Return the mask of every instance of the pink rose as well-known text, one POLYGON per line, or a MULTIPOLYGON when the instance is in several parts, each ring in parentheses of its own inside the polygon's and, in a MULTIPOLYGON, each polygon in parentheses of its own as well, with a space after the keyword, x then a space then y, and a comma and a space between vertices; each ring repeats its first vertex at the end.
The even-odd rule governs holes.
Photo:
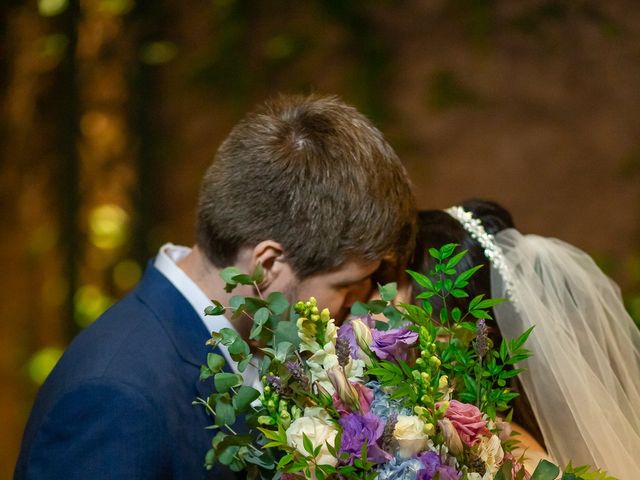
POLYGON ((491 433, 487 427, 487 421, 483 420, 481 412, 476 406, 460 402, 456 400, 451 400, 448 408, 444 416, 449 419, 465 444, 471 447, 483 435, 489 436, 491 433))

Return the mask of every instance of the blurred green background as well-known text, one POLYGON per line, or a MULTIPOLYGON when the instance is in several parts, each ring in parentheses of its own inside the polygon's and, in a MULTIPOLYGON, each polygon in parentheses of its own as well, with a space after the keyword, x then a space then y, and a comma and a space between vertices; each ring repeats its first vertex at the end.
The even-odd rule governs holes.
POLYGON ((511 209, 521 230, 560 237, 590 252, 622 287, 631 313, 640 320, 640 8, 638 0, 305 0, 154 0, 3 0, 0 10, 0 218, 2 222, 0 364, 0 478, 10 478, 33 395, 71 338, 134 285, 147 261, 166 240, 191 245, 196 194, 202 173, 229 129, 252 106, 276 92, 335 93, 367 114, 384 132, 409 169, 421 208, 443 208, 469 196, 492 197, 511 209))

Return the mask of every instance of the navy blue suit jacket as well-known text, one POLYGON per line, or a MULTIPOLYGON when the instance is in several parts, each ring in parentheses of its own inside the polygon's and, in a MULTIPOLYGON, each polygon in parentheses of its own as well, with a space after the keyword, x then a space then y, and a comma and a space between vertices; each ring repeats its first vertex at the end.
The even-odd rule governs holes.
POLYGON ((204 344, 210 335, 197 313, 173 285, 151 264, 136 289, 111 308, 73 340, 39 392, 26 428, 15 474, 15 480, 32 479, 154 479, 190 480, 212 478, 219 480, 236 477, 222 466, 207 473, 203 466, 205 454, 209 447, 213 432, 204 428, 212 422, 202 407, 193 406, 191 402, 198 396, 206 396, 208 388, 199 381, 199 366, 205 363, 208 349, 204 344))

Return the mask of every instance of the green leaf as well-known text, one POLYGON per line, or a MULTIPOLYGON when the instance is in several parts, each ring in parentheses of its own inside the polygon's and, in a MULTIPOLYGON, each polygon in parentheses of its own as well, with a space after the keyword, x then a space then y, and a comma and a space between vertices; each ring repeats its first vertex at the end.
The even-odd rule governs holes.
POLYGON ((387 328, 383 329, 384 330, 391 328, 397 328, 401 326, 403 322, 403 316, 401 312, 393 305, 388 305, 383 312, 384 316, 389 320, 386 322, 387 328))
POLYGON ((303 444, 304 450, 310 454, 311 455, 313 455, 313 445, 311 441, 303 431, 303 444))
POLYGON ((263 265, 261 263, 257 263, 251 275, 251 279, 252 283, 255 282, 256 284, 260 284, 264 280, 265 272, 263 265))
POLYGON ((236 394, 233 399, 233 404, 236 410, 240 412, 243 412, 249 408, 251 403, 255 400, 260 396, 260 392, 253 388, 248 386, 242 385, 238 390, 236 394))
POLYGON ((226 393, 232 388, 236 387, 242 384, 243 380, 242 376, 238 374, 230 373, 226 372, 222 372, 214 375, 214 382, 216 390, 220 393, 226 393))
POLYGON ((277 324, 275 330, 273 343, 276 345, 283 343, 287 343, 293 345, 297 347, 300 343, 300 339, 298 335, 298 329, 295 321, 282 321, 277 324))
POLYGON ((429 248, 429 250, 428 251, 430 256, 438 260, 441 260, 441 256, 439 251, 435 248, 429 248))
POLYGON ((492 318, 490 314, 484 310, 476 309, 474 309, 469 311, 470 314, 477 319, 490 319, 492 318))
POLYGON ((219 332, 221 336, 221 340, 220 341, 223 345, 228 346, 232 344, 239 337, 238 333, 234 330, 230 328, 224 328, 219 331, 219 332))
POLYGON ((216 316, 224 314, 225 310, 225 308, 219 301, 215 300, 211 300, 213 304, 214 305, 208 306, 206 307, 204 313, 209 316, 216 316))
POLYGON ((237 363, 237 367, 240 372, 244 372, 249 364, 253 357, 253 356, 254 355, 250 354, 241 360, 237 363))
POLYGON ((464 250, 457 254, 453 257, 448 260, 446 264, 446 269, 450 269, 456 266, 468 252, 468 250, 464 250))
POLYGON ((221 426, 226 425, 232 425, 236 422, 235 410, 232 404, 228 395, 226 396, 221 396, 216 400, 215 409, 214 407, 215 415, 215 425, 221 426))
POLYGON ((263 328, 261 324, 254 324, 251 329, 249 339, 254 340, 260 337, 260 336, 262 332, 263 328))
POLYGON ((292 350, 294 346, 291 342, 282 341, 276 344, 275 353, 275 358, 280 362, 284 364, 289 354, 292 350))
POLYGON ((460 309, 461 308, 456 307, 451 310, 451 316, 453 320, 457 322, 461 319, 462 313, 460 309))
POLYGON ((431 291, 438 290, 434 286, 432 281, 426 276, 418 272, 411 270, 405 270, 415 281, 419 285, 425 288, 426 290, 431 291))
POLYGON ((278 315, 282 314, 288 310, 289 306, 289 302, 283 294, 279 292, 273 292, 267 296, 268 307, 274 315, 278 315))
POLYGON ((228 348, 229 353, 234 361, 239 361, 245 358, 250 352, 250 348, 247 342, 238 336, 234 341, 228 348))
POLYGON ((356 317, 362 317, 368 315, 369 311, 366 304, 358 301, 359 302, 354 302, 351 307, 351 315, 352 315, 356 317))
POLYGON ((284 455, 279 461, 276 467, 277 470, 280 471, 287 465, 293 461, 293 454, 289 453, 285 455, 284 455))
POLYGON ((245 303, 245 297, 240 295, 235 295, 230 298, 229 303, 230 307, 235 310, 237 309, 245 303))
POLYGON ((483 265, 478 265, 476 266, 471 268, 463 272, 457 277, 456 281, 456 285, 459 286, 458 282, 465 282, 469 280, 479 269, 483 268, 483 265))
POLYGON ((458 245, 459 244, 451 243, 450 244, 446 244, 441 247, 439 251, 440 253, 440 260, 444 260, 452 255, 458 245))
POLYGON ((235 459, 235 457, 238 452, 240 448, 239 446, 233 446, 233 445, 224 449, 219 455, 219 462, 224 465, 230 465, 235 459))
POLYGON ((254 324, 257 324, 261 326, 265 324, 268 320, 269 319, 270 311, 269 309, 265 307, 261 307, 255 312, 254 317, 254 324))
POLYGON ((490 308, 501 303, 503 303, 507 300, 503 298, 490 298, 492 299, 487 299, 482 301, 478 303, 477 308, 484 309, 490 308))
POLYGON ((535 326, 531 326, 531 327, 521 334, 517 339, 513 340, 510 344, 510 349, 513 351, 518 349, 525 343, 532 332, 535 326))
POLYGON ((210 370, 213 374, 220 372, 225 363, 224 357, 218 354, 214 353, 208 353, 207 358, 207 365, 210 370))
POLYGON ((207 340, 206 345, 210 346, 214 348, 215 348, 222 339, 222 335, 218 332, 212 332, 211 334, 211 338, 207 340))
POLYGON ((232 281, 237 284, 246 285, 252 285, 253 283, 251 276, 246 274, 241 273, 232 277, 232 281))
POLYGON ((200 381, 203 381, 213 376, 213 372, 206 366, 205 365, 201 365, 200 369, 200 373, 199 377, 200 381))
POLYGON ((233 267, 228 267, 223 269, 220 273, 220 275, 225 282, 226 283, 230 285, 235 285, 236 282, 232 279, 237 276, 242 274, 242 272, 236 267, 231 266, 233 267))
POLYGON ((397 286, 397 282, 391 282, 379 287, 380 296, 383 301, 388 302, 392 301, 396 297, 398 293, 397 286))
POLYGON ((541 460, 538 464, 536 468, 531 477, 531 480, 555 480, 560 472, 560 470, 557 466, 546 460, 541 460))
POLYGON ((450 292, 453 297, 458 298, 466 298, 470 295, 468 293, 461 289, 457 288, 453 288, 450 292))

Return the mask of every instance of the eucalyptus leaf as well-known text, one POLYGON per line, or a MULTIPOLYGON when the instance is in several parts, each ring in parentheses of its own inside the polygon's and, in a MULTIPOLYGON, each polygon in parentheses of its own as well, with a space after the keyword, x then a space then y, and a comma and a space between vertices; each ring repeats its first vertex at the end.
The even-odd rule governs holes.
POLYGON ((229 303, 230 307, 235 310, 245 303, 245 297, 240 295, 235 295, 230 298, 229 303))
POLYGON ((251 276, 252 284, 254 281, 257 285, 263 282, 265 275, 265 271, 263 265, 260 263, 258 263, 255 268, 253 272, 252 271, 251 276))
POLYGON ((380 296, 383 301, 388 302, 392 301, 396 297, 398 293, 397 286, 397 282, 391 282, 379 287, 380 296))
POLYGON ((235 410, 228 396, 220 396, 217 400, 215 406, 215 424, 219 426, 228 425, 233 425, 236 420, 235 410))
POLYGON ((220 302, 216 300, 212 300, 213 305, 207 306, 204 311, 205 315, 212 316, 216 316, 224 314, 225 310, 225 308, 220 302))
POLYGON ((269 309, 265 307, 261 307, 255 312, 254 317, 254 324, 260 325, 261 326, 265 324, 268 320, 269 319, 270 311, 269 309))
POLYGON ((225 363, 224 357, 218 354, 214 353, 208 353, 207 358, 207 366, 213 374, 220 372, 225 363))
POLYGON ((266 300, 268 304, 268 307, 274 315, 278 315, 282 314, 288 310, 289 306, 289 302, 283 294, 279 292, 273 292, 268 295, 266 300))
POLYGON ((253 356, 251 353, 244 358, 238 362, 237 367, 238 369, 241 373, 245 371, 251 360, 252 360, 253 356))
POLYGON ((242 385, 238 390, 236 394, 233 399, 233 405, 237 411, 242 412, 249 408, 251 403, 255 400, 260 396, 260 392, 252 387, 242 385))
POLYGON ((352 304, 351 309, 351 315, 352 315, 356 317, 362 317, 368 315, 369 311, 365 303, 361 302, 356 302, 352 304))
POLYGON ((229 392, 232 388, 236 387, 242 384, 243 380, 242 376, 238 374, 225 372, 220 372, 222 373, 217 373, 214 377, 214 382, 217 392, 221 393, 225 393, 229 392))
POLYGON ((236 283, 233 279, 237 276, 242 274, 242 272, 236 267, 231 266, 233 267, 228 267, 223 269, 220 273, 220 275, 224 281, 228 284, 233 285, 236 283))
POLYGON ((282 321, 277 324, 275 329, 274 338, 274 344, 278 345, 281 343, 288 343, 293 345, 297 347, 300 343, 300 339, 298 335, 298 329, 296 323, 292 321, 282 321))
POLYGON ((230 328, 223 328, 218 332, 221 336, 221 340, 220 341, 223 345, 228 346, 232 344, 239 337, 238 333, 234 330, 230 328))

